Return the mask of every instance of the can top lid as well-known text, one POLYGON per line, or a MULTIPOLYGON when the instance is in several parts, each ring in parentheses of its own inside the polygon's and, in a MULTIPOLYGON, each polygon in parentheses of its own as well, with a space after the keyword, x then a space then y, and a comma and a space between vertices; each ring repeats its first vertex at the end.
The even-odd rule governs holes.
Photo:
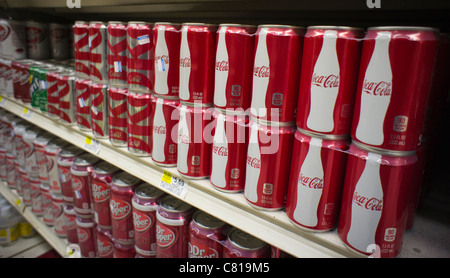
POLYGON ((233 23, 221 23, 223 24, 219 24, 219 26, 228 27, 226 26, 235 27, 252 27, 256 28, 258 26, 256 25, 245 24, 233 23))
POLYGON ((335 30, 363 30, 365 29, 360 27, 342 26, 324 25, 317 25, 313 26, 309 26, 308 25, 307 30, 316 29, 335 30))
POLYGON ((93 171, 99 174, 110 174, 115 172, 119 170, 119 168, 113 165, 106 161, 102 161, 100 162, 94 166, 93 171))
POLYGON ((307 136, 320 139, 327 140, 345 140, 349 138, 349 135, 340 135, 324 134, 306 130, 297 127, 298 132, 299 132, 307 136))
POLYGON ((113 176, 113 183, 118 186, 134 186, 141 182, 142 181, 138 178, 132 175, 127 172, 119 172, 113 176))
POLYGON ((155 22, 154 25, 182 25, 181 23, 167 22, 155 22))
POLYGON ((203 211, 198 210, 195 214, 194 213, 193 219, 196 224, 204 228, 209 229, 215 229, 224 226, 226 223, 219 219, 203 211))
POLYGON ((68 145, 61 150, 59 155, 62 157, 69 157, 77 155, 83 152, 83 150, 73 145, 68 145))
POLYGON ((188 210, 192 208, 192 206, 188 204, 173 196, 167 196, 161 200, 160 208, 161 208, 166 211, 171 212, 183 212, 188 210))
POLYGON ((182 25, 187 26, 218 26, 215 24, 206 23, 192 22, 185 22, 187 23, 183 23, 182 25))
POLYGON ((377 26, 375 27, 370 27, 366 29, 369 30, 378 30, 397 31, 426 31, 439 32, 439 29, 431 27, 419 26, 377 26))
POLYGON ((104 22, 100 21, 90 21, 90 24, 104 24, 104 22))
POLYGON ((382 149, 364 144, 358 142, 354 140, 353 139, 352 144, 353 144, 360 149, 370 152, 375 153, 382 155, 393 156, 399 157, 400 156, 410 156, 416 154, 416 150, 408 151, 398 151, 392 150, 382 149))
POLYGON ((108 21, 108 24, 125 24, 125 22, 121 21, 108 21))
POLYGON ((163 191, 153 186, 148 183, 142 183, 144 184, 140 184, 135 190, 135 194, 140 197, 138 198, 148 199, 152 199, 160 197, 165 194, 163 191))
POLYGON ((252 250, 261 248, 265 246, 266 244, 265 242, 243 231, 239 229, 235 228, 229 233, 228 237, 231 243, 236 246, 243 249, 252 250))
POLYGON ((73 163, 74 165, 81 166, 85 166, 92 165, 99 161, 100 159, 97 157, 89 153, 84 153, 76 157, 73 163))
POLYGON ((289 25, 277 24, 261 24, 263 25, 258 25, 258 28, 285 28, 289 29, 293 28, 298 29, 305 29, 304 27, 300 26, 289 25))
POLYGON ((80 24, 88 24, 86 23, 88 22, 84 21, 78 20, 80 21, 75 21, 75 25, 80 24))
POLYGON ((151 24, 151 23, 143 21, 128 21, 128 24, 145 24, 143 25, 147 24, 151 24))

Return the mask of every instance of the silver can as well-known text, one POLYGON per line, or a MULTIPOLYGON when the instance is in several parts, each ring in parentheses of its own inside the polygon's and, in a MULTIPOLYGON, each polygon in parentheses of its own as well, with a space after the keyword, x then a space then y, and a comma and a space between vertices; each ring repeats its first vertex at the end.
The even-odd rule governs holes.
POLYGON ((52 59, 57 59, 59 60, 64 59, 68 59, 70 56, 69 50, 70 52, 69 37, 71 33, 68 24, 49 23, 50 41, 50 55, 52 59))
POLYGON ((101 139, 105 139, 109 138, 108 107, 108 87, 106 84, 96 83, 91 83, 90 89, 91 93, 91 103, 90 107, 91 123, 92 132, 94 136, 101 139))
POLYGON ((41 23, 30 21, 26 21, 27 45, 27 51, 29 59, 36 59, 38 60, 47 59, 50 57, 49 48, 50 45, 49 40, 49 33, 48 24, 41 23))
POLYGON ((2 19, 0 22, 0 56, 5 59, 12 60, 23 59, 27 57, 26 38, 26 24, 23 22, 12 20, 2 19))
POLYGON ((90 68, 90 77, 91 81, 98 83, 108 83, 108 74, 107 51, 107 27, 105 23, 98 21, 91 21, 89 25, 89 30, 90 68))
POLYGON ((69 70, 63 72, 57 76, 58 82, 59 111, 59 118, 62 123, 68 125, 72 125, 76 124, 76 115, 77 117, 76 108, 76 95, 75 86, 76 88, 75 79, 75 70, 69 70))

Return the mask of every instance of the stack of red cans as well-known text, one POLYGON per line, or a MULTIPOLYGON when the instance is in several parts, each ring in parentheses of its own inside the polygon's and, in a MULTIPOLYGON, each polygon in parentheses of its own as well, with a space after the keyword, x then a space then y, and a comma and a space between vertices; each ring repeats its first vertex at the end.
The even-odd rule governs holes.
POLYGON ((259 25, 255 37, 252 94, 250 109, 251 118, 249 123, 250 133, 247 154, 246 175, 244 193, 246 200, 254 207, 265 210, 282 210, 286 204, 287 185, 289 178, 291 151, 295 129, 295 114, 298 91, 298 80, 300 76, 301 52, 303 43, 304 31, 302 27, 283 25, 259 25))
POLYGON ((211 138, 211 130, 208 130, 212 121, 212 111, 214 88, 214 72, 217 26, 203 23, 183 23, 181 30, 180 58, 179 69, 179 96, 181 103, 179 113, 177 163, 177 169, 183 176, 193 179, 203 179, 210 176, 211 138))

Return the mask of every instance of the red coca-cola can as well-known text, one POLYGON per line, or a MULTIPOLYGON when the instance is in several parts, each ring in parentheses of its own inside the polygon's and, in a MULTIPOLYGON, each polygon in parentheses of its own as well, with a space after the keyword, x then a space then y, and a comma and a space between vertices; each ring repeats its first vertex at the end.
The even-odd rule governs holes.
POLYGON ((42 207, 42 212, 43 222, 48 226, 54 226, 53 202, 51 198, 51 192, 49 187, 48 184, 41 183, 40 186, 41 199, 42 207))
POLYGON ((283 25, 259 25, 255 37, 255 48, 252 86, 251 115, 260 120, 278 122, 291 123, 295 122, 298 95, 300 72, 302 56, 302 49, 304 30, 302 27, 283 25))
POLYGON ((212 123, 212 118, 213 108, 209 106, 195 105, 183 102, 180 108, 180 118, 178 126, 177 157, 177 169, 182 175, 190 179, 203 179, 210 176, 211 166, 212 123))
POLYGON ((180 31, 181 25, 173 23, 163 22, 158 22, 154 24, 153 33, 153 39, 155 47, 154 50, 154 92, 156 96, 172 98, 179 98, 179 76, 180 54, 180 49, 181 35, 180 31))
POLYGON ((117 21, 108 21, 107 34, 108 76, 109 87, 126 88, 127 86, 127 29, 127 24, 123 22, 117 21))
POLYGON ((51 191, 60 194, 62 193, 60 175, 57 162, 58 156, 63 147, 67 145, 67 142, 59 138, 55 138, 48 142, 45 148, 45 153, 47 164, 48 181, 51 191))
POLYGON ((77 214, 89 215, 93 214, 93 208, 91 191, 90 187, 89 176, 95 164, 97 164, 100 160, 99 158, 89 153, 83 153, 75 158, 71 167, 72 183, 72 187, 74 198, 74 204, 75 210, 77 214))
POLYGON ((73 244, 78 244, 78 237, 76 219, 76 214, 73 206, 66 204, 64 204, 64 206, 63 211, 65 220, 64 223, 64 228, 66 231, 67 239, 68 243, 73 244))
POLYGON ((139 93, 132 91, 128 91, 127 101, 128 100, 127 108, 128 118, 127 128, 128 132, 128 140, 127 145, 128 151, 134 155, 141 156, 151 156, 152 144, 151 145, 152 119, 153 107, 151 94, 147 93, 139 93))
POLYGON ((136 186, 141 183, 141 180, 133 176, 126 172, 121 172, 114 175, 111 185, 111 196, 110 205, 112 228, 112 233, 116 241, 125 245, 133 245, 135 236, 134 231, 132 212, 132 198, 133 198, 136 186))
POLYGON ((28 58, 38 60, 48 59, 50 56, 49 28, 48 24, 38 22, 30 21, 26 21, 26 32, 27 52, 28 58))
POLYGON ((94 215, 96 224, 102 228, 110 230, 111 228, 111 213, 109 204, 111 195, 111 191, 110 184, 112 181, 112 176, 120 169, 115 166, 105 161, 102 161, 93 166, 93 170, 91 174, 90 184, 92 196, 94 215))
POLYGON ((127 111, 128 111, 127 107, 128 101, 127 103, 128 90, 125 88, 115 88, 110 86, 108 89, 108 99, 109 105, 108 109, 109 119, 109 140, 113 146, 123 147, 127 146, 128 133, 127 132, 127 111))
POLYGON ((415 152, 403 152, 404 156, 393 156, 371 152, 360 143, 353 142, 350 146, 346 168, 345 180, 342 197, 338 230, 339 237, 348 248, 358 254, 379 256, 383 258, 395 257, 400 253, 405 229, 407 221, 408 207, 410 200, 411 187, 414 183, 417 158, 415 152))
POLYGON ((58 83, 58 87, 59 109, 59 118, 61 123, 68 125, 72 125, 76 123, 77 117, 77 101, 75 77, 75 71, 71 70, 66 71, 61 73, 57 75, 58 83))
POLYGON ((71 169, 75 158, 83 152, 83 150, 73 145, 69 145, 63 147, 59 153, 58 153, 56 162, 57 164, 59 175, 61 187, 61 192, 63 199, 66 204, 74 204, 74 196, 72 186, 72 182, 71 169))
POLYGON ((183 23, 181 30, 180 58, 179 77, 180 75, 179 89, 179 98, 183 101, 192 103, 197 102, 205 104, 212 104, 214 92, 214 71, 216 47, 216 35, 217 27, 216 25, 200 23, 183 23))
POLYGON ((130 244, 131 245, 122 244, 115 240, 114 241, 114 251, 113 258, 135 258, 136 256, 136 249, 135 251, 134 245, 130 244))
POLYGON ((26 24, 27 23, 19 21, 8 19, 0 19, 0 28, 1 34, 0 39, 2 47, 0 50, 0 55, 5 59, 11 60, 15 60, 22 59, 27 57, 26 24))
POLYGON ((91 96, 90 87, 91 81, 86 79, 79 79, 75 79, 76 89, 75 91, 76 95, 76 113, 77 125, 80 130, 85 131, 92 131, 91 124, 91 116, 90 112, 91 100, 91 96))
POLYGON ((212 216, 205 212, 197 210, 194 214, 189 227, 188 256, 190 258, 222 258, 223 250, 223 242, 226 240, 228 231, 228 225, 224 222, 212 216))
POLYGON ((286 213, 290 220, 301 228, 307 230, 317 232, 328 231, 336 227, 340 206, 340 201, 344 179, 347 155, 346 151, 349 145, 349 141, 345 138, 338 138, 327 136, 317 137, 306 131, 298 129, 295 133, 292 154, 292 159, 287 197, 286 209, 286 213))
POLYGON ((157 243, 156 248, 156 258, 188 258, 189 225, 193 215, 195 208, 175 197, 171 196, 167 196, 162 199, 157 211, 156 232, 157 243))
POLYGON ((50 57, 53 59, 61 60, 70 58, 70 44, 69 46, 70 41, 69 37, 71 36, 71 27, 66 24, 54 23, 49 23, 49 29, 50 37, 49 35, 50 43, 50 57))
POLYGON ((127 27, 127 47, 128 51, 127 66, 127 81, 128 89, 148 93, 152 93, 154 84, 154 60, 154 45, 152 33, 153 24, 140 21, 129 21, 127 27))
POLYGON ((267 123, 261 123, 251 117, 249 125, 250 131, 247 155, 246 176, 244 190, 244 195, 247 201, 256 208, 266 210, 279 210, 285 207, 289 179, 289 175, 292 152, 292 147, 294 138, 295 126, 291 125, 279 125, 279 123, 270 123, 273 125, 267 125, 267 123))
POLYGON ((234 228, 229 232, 223 248, 223 258, 270 258, 271 254, 271 249, 270 245, 259 239, 241 230, 234 228))
POLYGON ((29 184, 31 192, 31 211, 37 216, 42 216, 43 212, 42 211, 42 199, 40 189, 41 182, 40 182, 39 178, 35 177, 29 176, 29 184))
POLYGON ((359 66, 361 42, 363 30, 358 28, 339 26, 309 26, 305 35, 303 46, 299 96, 297 110, 297 126, 304 130, 320 134, 341 135, 346 135, 350 133, 356 82, 359 66))
POLYGON ((91 21, 89 25, 89 50, 90 54, 89 57, 90 61, 89 65, 90 73, 90 78, 92 82, 106 84, 108 81, 108 71, 107 48, 107 26, 104 22, 96 21, 91 21))
POLYGON ((47 110, 49 117, 56 119, 59 118, 59 101, 60 103, 59 94, 58 81, 58 77, 63 71, 62 69, 58 69, 56 70, 52 70, 47 72, 46 76, 47 80, 47 110))
POLYGON ((109 117, 108 105, 109 107, 108 98, 108 85, 99 83, 91 83, 90 88, 91 98, 90 113, 91 123, 91 127, 93 135, 97 138, 104 139, 109 138, 109 125, 108 121, 109 117))
POLYGON ((67 232, 65 228, 65 224, 64 205, 64 201, 62 195, 57 193, 52 192, 51 194, 51 198, 53 206, 53 211, 54 223, 53 230, 57 236, 63 238, 67 237, 67 232))
POLYGON ((152 160, 158 165, 166 167, 172 167, 177 165, 177 137, 178 131, 176 127, 179 121, 179 113, 180 101, 177 99, 167 99, 159 97, 153 97, 154 109, 152 127, 152 160))
POLYGON ((133 222, 135 235, 135 242, 134 246, 137 252, 140 256, 148 258, 156 256, 156 212, 157 210, 164 192, 147 183, 145 183, 136 187, 135 193, 132 199, 133 222))
POLYGON ((97 225, 96 228, 96 233, 97 253, 99 258, 113 258, 114 252, 114 240, 110 230, 102 228, 101 226, 97 225))
POLYGON ((437 30, 432 28, 420 27, 374 27, 368 29, 363 42, 359 75, 357 86, 352 128, 351 135, 353 140, 368 145, 381 151, 386 150, 397 152, 416 150, 419 145, 423 128, 426 107, 429 96, 438 45, 437 30))
POLYGON ((213 186, 220 191, 229 192, 240 192, 244 190, 246 165, 246 159, 248 146, 249 130, 248 126, 249 122, 249 117, 247 113, 228 114, 222 110, 216 109, 213 113, 213 128, 214 132, 213 137, 211 157, 211 171, 210 180, 213 186))
POLYGON ((75 64, 76 76, 83 79, 90 79, 90 57, 89 34, 89 23, 84 21, 76 21, 73 27, 74 37, 75 64))
POLYGON ((254 26, 235 24, 221 24, 218 29, 216 38, 216 53, 214 99, 214 106, 223 109, 232 109, 241 108, 245 110, 250 108, 252 84, 252 74, 254 62, 254 35, 257 28, 254 26))
POLYGON ((96 232, 96 226, 92 215, 77 215, 76 218, 77 229, 78 239, 78 244, 80 249, 81 257, 84 258, 92 258, 97 257, 97 250, 96 245, 97 247, 96 232))

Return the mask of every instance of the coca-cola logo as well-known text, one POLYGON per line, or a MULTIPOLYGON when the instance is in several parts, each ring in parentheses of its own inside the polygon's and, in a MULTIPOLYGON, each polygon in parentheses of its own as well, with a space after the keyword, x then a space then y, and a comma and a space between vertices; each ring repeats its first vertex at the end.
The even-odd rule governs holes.
POLYGON ((373 197, 367 197, 359 194, 355 190, 355 192, 352 199, 355 204, 368 210, 377 211, 381 211, 383 207, 383 201, 384 200, 373 197))
POLYGON ((324 88, 335 88, 339 87, 339 76, 331 74, 327 76, 325 75, 319 75, 315 73, 314 73, 312 77, 312 85, 324 88))
POLYGON ((150 217, 147 215, 138 211, 133 211, 133 221, 134 227, 136 232, 144 232, 149 229, 152 225, 152 221, 150 217))
POLYGON ((78 239, 80 243, 82 242, 86 242, 90 237, 90 231, 87 229, 81 228, 83 227, 78 227, 77 229, 78 239))
POLYGON ((221 62, 216 62, 216 70, 221 71, 228 71, 229 69, 229 63, 226 61, 219 61, 221 62))
POLYGON ((376 96, 390 96, 392 88, 391 87, 392 82, 379 81, 381 82, 372 82, 368 81, 365 79, 363 83, 363 86, 362 91, 368 94, 370 94, 376 96))
POLYGON ((247 156, 247 163, 250 167, 259 169, 261 167, 261 163, 260 159, 254 158, 250 156, 247 156))
POLYGON ((214 144, 213 148, 213 152, 217 155, 222 156, 228 156, 228 149, 227 147, 219 146, 215 146, 214 144))
POLYGON ((158 246, 162 247, 163 248, 168 248, 173 245, 176 239, 176 235, 174 231, 170 229, 159 223, 156 226, 156 237, 158 246))
POLYGON ((166 133, 166 127, 164 126, 154 126, 153 128, 153 132, 157 134, 161 134, 165 135, 166 133))
POLYGON ((178 137, 178 143, 187 144, 189 144, 190 140, 189 141, 189 136, 181 134, 178 137))
POLYGON ((266 66, 262 66, 260 67, 254 67, 254 73, 253 73, 255 77, 268 78, 270 75, 270 68, 266 66))
POLYGON ((298 183, 309 188, 318 189, 323 189, 323 178, 315 177, 311 178, 311 177, 304 176, 301 172, 298 181, 298 183))
POLYGON ((109 199, 110 195, 110 189, 108 185, 104 183, 100 182, 93 182, 92 185, 92 194, 95 202, 103 202, 109 199))
POLYGON ((44 41, 46 37, 46 34, 44 30, 36 27, 27 27, 27 39, 28 43, 39 43, 44 41))
POLYGON ((159 61, 163 60, 165 65, 169 64, 169 56, 167 55, 158 55, 160 56, 155 56, 155 61, 159 61))
POLYGON ((191 59, 189 58, 181 58, 180 61, 180 67, 191 67, 191 59))
POLYGON ((11 31, 11 30, 10 26, 6 25, 2 25, 4 24, 0 25, 0 41, 2 41, 6 40, 6 39, 9 35, 11 31))
POLYGON ((131 210, 131 206, 128 202, 121 200, 117 200, 111 199, 110 204, 111 214, 114 219, 119 220, 125 218, 129 214, 131 210))
POLYGON ((113 245, 110 241, 105 240, 101 239, 97 239, 97 249, 99 257, 106 257, 112 254, 114 250, 113 245))
POLYGON ((76 176, 73 176, 72 174, 72 187, 73 191, 78 191, 82 190, 84 186, 82 180, 76 176))

